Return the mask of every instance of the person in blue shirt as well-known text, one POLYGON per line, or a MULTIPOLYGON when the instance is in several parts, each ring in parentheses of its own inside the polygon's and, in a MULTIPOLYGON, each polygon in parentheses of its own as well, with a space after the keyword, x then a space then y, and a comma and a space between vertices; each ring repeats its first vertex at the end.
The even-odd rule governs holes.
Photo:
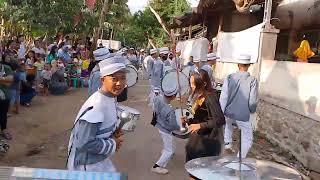
POLYGON ((62 59, 65 64, 71 63, 72 61, 71 55, 69 53, 70 48, 71 50, 71 45, 64 45, 61 50, 60 48, 57 55, 57 57, 62 59))

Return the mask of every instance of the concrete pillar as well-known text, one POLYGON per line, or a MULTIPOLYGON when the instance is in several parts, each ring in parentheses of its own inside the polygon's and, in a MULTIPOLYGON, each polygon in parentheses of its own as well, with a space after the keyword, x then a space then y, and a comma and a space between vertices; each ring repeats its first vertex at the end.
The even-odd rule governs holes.
POLYGON ((269 28, 271 29, 263 29, 262 34, 261 32, 260 51, 260 56, 262 60, 274 60, 275 56, 277 41, 279 30, 274 28, 269 28))

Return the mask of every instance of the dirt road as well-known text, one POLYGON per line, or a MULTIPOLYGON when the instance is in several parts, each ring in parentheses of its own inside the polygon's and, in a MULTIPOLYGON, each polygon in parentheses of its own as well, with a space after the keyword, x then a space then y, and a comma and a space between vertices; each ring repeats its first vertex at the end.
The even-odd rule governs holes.
MULTIPOLYGON (((10 142, 11 147, 9 153, 0 158, 0 166, 11 166, 18 167, 23 166, 37 168, 42 168, 65 169, 65 165, 67 156, 67 148, 70 131, 77 113, 87 96, 87 89, 77 89, 64 96, 35 97, 31 108, 22 108, 22 113, 14 116, 9 119, 9 129, 15 138, 10 142)), ((150 125, 151 117, 151 110, 147 105, 146 101, 149 88, 146 81, 141 80, 135 87, 129 89, 129 100, 123 104, 132 107, 140 111, 141 116, 136 128, 135 132, 126 134, 125 143, 120 151, 116 153, 112 159, 118 171, 128 173, 130 180, 181 180, 189 178, 184 168, 185 157, 184 146, 186 141, 176 138, 176 145, 177 149, 175 155, 168 165, 170 172, 167 176, 156 175, 150 172, 151 167, 159 157, 162 145, 157 129, 150 125)), ((276 146, 274 146, 268 142, 261 136, 256 134, 254 143, 249 154, 250 157, 275 161, 281 157, 280 162, 289 163, 295 166, 299 165, 298 169, 303 170, 302 166, 290 155, 286 154, 276 146)))
MULTIPOLYGON (((67 149, 67 145, 69 138, 69 130, 72 126, 75 116, 77 112, 86 98, 87 94, 86 89, 78 89, 64 96, 36 97, 33 102, 32 107, 23 109, 21 114, 10 117, 9 122, 9 129, 15 138, 10 142, 11 145, 10 152, 0 160, 0 165, 9 166, 22 166, 38 168, 51 168, 64 169, 66 160, 67 149)), ((150 125, 151 115, 151 111, 147 104, 146 100, 148 92, 147 81, 141 81, 134 87, 129 89, 129 101, 124 104, 139 110, 142 113, 135 132, 126 134, 125 143, 121 150, 112 158, 115 165, 119 171, 128 173, 129 179, 136 180, 158 180, 186 179, 187 175, 184 169, 184 164, 185 158, 184 147, 185 141, 176 138, 177 152, 168 166, 170 173, 164 176, 156 175, 150 172, 150 169, 160 155, 161 147, 161 140, 156 129, 150 125)))

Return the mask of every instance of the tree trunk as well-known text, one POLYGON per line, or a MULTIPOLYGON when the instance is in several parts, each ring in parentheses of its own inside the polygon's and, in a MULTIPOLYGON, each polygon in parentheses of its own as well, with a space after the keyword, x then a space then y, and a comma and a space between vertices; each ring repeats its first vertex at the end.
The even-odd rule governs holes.
POLYGON ((107 12, 109 8, 109 0, 104 0, 104 1, 100 15, 99 20, 99 27, 95 29, 93 36, 93 45, 92 50, 96 49, 97 45, 97 41, 100 36, 101 31, 105 18, 107 12))

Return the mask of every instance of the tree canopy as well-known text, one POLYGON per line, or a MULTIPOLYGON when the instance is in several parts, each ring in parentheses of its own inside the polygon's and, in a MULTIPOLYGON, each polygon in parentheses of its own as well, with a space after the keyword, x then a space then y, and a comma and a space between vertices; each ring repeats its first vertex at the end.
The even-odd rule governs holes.
MULTIPOLYGON (((84 4, 84 0, 0 0, 0 13, 5 21, 4 25, 6 32, 14 32, 16 35, 22 33, 30 35, 34 37, 47 35, 52 37, 59 31, 63 31, 65 34, 92 35, 95 28, 99 26, 99 20, 104 0, 96 0, 96 4, 93 10, 87 8, 84 4)), ((146 47, 148 43, 148 39, 152 39, 155 44, 159 47, 164 45, 169 41, 169 37, 162 28, 154 15, 148 7, 132 15, 129 10, 127 3, 128 0, 109 0, 109 5, 108 10, 104 18, 105 22, 103 28, 107 30, 112 29, 114 39, 122 41, 124 45, 129 46, 142 47, 146 47)), ((149 5, 153 7, 165 22, 169 22, 173 16, 179 15, 191 9, 186 0, 150 0, 149 5)), ((110 35, 110 32, 105 33, 110 35)))
MULTIPOLYGON (((157 47, 163 46, 169 42, 169 37, 163 29, 154 15, 151 11, 147 6, 143 11, 139 11, 133 15, 130 19, 130 23, 124 30, 122 36, 122 41, 125 41, 125 44, 129 46, 146 47, 148 43, 148 38, 153 40, 157 47)), ((174 16, 180 15, 184 12, 192 10, 190 6, 186 0, 152 0, 149 2, 151 7, 153 7, 165 22, 169 22, 172 18, 174 16)))

